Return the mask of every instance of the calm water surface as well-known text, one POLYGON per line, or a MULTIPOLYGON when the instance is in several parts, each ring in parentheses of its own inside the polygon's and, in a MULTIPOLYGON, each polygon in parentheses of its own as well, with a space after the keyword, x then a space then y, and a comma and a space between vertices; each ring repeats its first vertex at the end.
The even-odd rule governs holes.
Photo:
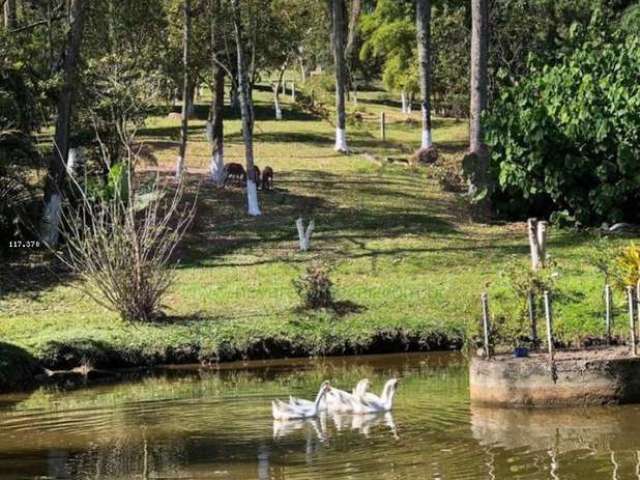
POLYGON ((640 479, 640 408, 635 406, 539 412, 482 409, 469 406, 467 368, 461 355, 454 353, 439 354, 378 356, 233 365, 220 370, 173 370, 139 381, 70 391, 40 390, 30 395, 0 397, 0 478, 113 479, 211 478, 216 479, 526 479, 640 479), (330 379, 335 386, 350 389, 357 380, 365 376, 372 380, 377 391, 390 376, 401 377, 394 414, 365 417, 327 416, 314 421, 274 424, 270 412, 270 400, 291 394, 313 398, 322 379, 330 379))

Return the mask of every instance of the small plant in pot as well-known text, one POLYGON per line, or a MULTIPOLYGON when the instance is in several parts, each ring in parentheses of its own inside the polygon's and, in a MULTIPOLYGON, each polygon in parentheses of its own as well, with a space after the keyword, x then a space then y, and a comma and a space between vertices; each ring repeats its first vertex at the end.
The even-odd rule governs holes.
POLYGON ((519 337, 516 341, 515 346, 513 352, 514 357, 519 358, 524 358, 529 356, 529 352, 531 347, 533 346, 533 342, 530 338, 526 337, 519 337))

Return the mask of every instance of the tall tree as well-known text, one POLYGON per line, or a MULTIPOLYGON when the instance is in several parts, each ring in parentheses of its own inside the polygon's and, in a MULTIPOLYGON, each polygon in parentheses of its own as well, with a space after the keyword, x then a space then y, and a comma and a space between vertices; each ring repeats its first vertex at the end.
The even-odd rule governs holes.
POLYGON ((242 130, 245 149, 245 153, 247 176, 247 182, 246 187, 247 191, 248 211, 249 215, 253 216, 257 216, 261 215, 258 202, 257 191, 257 180, 254 165, 253 136, 253 108, 247 70, 245 47, 247 40, 244 34, 241 12, 240 0, 232 0, 233 14, 233 19, 237 52, 237 72, 238 84, 242 122, 242 130))
POLYGON ((10 30, 16 28, 17 23, 16 0, 4 0, 4 24, 6 29, 10 30))
POLYGON ((224 109, 225 77, 225 73, 219 53, 224 47, 222 32, 221 0, 211 0, 211 50, 212 84, 212 102, 211 106, 208 126, 209 132, 209 137, 212 147, 212 156, 210 168, 211 179, 220 186, 224 180, 224 122, 223 115, 224 109))
POLYGON ((179 152, 176 167, 176 177, 181 178, 185 167, 185 161, 188 138, 188 123, 192 98, 190 66, 191 21, 192 17, 191 4, 191 0, 184 0, 183 9, 183 78, 182 101, 181 124, 181 132, 179 152))
POLYGON ((351 6, 349 18, 347 40, 346 38, 345 55, 345 59, 347 67, 348 79, 349 84, 348 87, 353 90, 354 96, 357 96, 357 87, 354 70, 354 61, 355 63, 354 53, 359 30, 359 24, 363 8, 362 0, 351 0, 351 6))
POLYGON ((337 120, 335 150, 344 153, 348 151, 346 135, 345 85, 346 81, 345 42, 345 0, 332 0, 332 9, 333 41, 336 83, 336 102, 337 120))
POLYGON ((62 194, 66 171, 66 165, 69 154, 69 141, 74 98, 78 87, 76 83, 78 72, 78 66, 84 27, 86 5, 84 0, 71 0, 69 14, 70 28, 64 56, 63 71, 63 83, 58 102, 58 111, 54 139, 54 150, 48 161, 48 174, 45 189, 45 209, 41 234, 42 241, 49 245, 53 246, 57 245, 59 232, 58 230, 61 212, 62 194))
POLYGON ((488 214, 490 206, 489 189, 489 153, 484 141, 483 131, 481 123, 481 117, 487 105, 488 77, 488 25, 489 19, 488 0, 471 0, 472 12, 471 70, 470 101, 470 144, 469 153, 465 161, 465 169, 469 182, 469 194, 474 200, 478 207, 478 212, 482 215, 488 214))
POLYGON ((416 24, 417 30, 417 36, 418 52, 420 68, 420 88, 422 99, 422 138, 421 147, 425 149, 432 146, 431 103, 432 86, 431 69, 431 0, 417 0, 417 20, 416 24))

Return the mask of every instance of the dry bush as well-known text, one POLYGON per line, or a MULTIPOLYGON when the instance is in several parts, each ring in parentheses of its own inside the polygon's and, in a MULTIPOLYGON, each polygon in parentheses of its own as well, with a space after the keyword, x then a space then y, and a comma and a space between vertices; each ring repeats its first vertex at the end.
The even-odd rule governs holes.
POLYGON ((64 246, 55 253, 81 280, 80 287, 100 305, 119 314, 122 319, 129 321, 150 321, 162 315, 162 299, 174 281, 174 268, 176 263, 172 258, 172 254, 192 221, 195 206, 195 202, 190 206, 183 202, 184 185, 181 181, 172 188, 167 183, 161 184, 158 177, 143 189, 135 189, 131 169, 126 167, 124 180, 112 195, 90 198, 84 188, 77 184, 77 205, 65 207, 62 215, 64 226, 60 231, 64 246))

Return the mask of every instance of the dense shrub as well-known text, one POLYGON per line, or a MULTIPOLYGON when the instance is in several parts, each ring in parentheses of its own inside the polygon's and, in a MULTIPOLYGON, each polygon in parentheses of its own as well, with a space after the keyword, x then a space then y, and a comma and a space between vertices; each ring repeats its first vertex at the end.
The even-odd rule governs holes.
POLYGON ((587 224, 603 221, 640 221, 640 91, 638 76, 640 69, 640 40, 635 36, 607 35, 592 27, 595 33, 589 34, 574 51, 561 57, 557 64, 537 69, 531 64, 532 74, 516 85, 504 91, 485 120, 488 142, 492 149, 492 171, 496 181, 494 203, 498 212, 510 216, 529 214, 543 215, 553 213, 587 224))
POLYGON ((629 286, 636 286, 640 280, 640 247, 633 243, 621 249, 614 258, 614 267, 613 265, 615 283, 617 287, 624 291, 629 286))
POLYGON ((321 262, 314 262, 307 267, 305 274, 293 282, 295 288, 301 300, 302 307, 306 309, 314 310, 333 306, 333 300, 332 289, 333 283, 330 278, 330 268, 325 264, 321 262))

